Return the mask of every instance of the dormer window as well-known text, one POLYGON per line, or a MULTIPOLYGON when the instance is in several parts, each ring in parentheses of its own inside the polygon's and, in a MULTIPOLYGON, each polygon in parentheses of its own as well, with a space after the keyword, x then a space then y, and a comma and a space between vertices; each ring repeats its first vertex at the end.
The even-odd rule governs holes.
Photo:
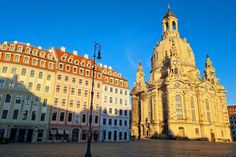
POLYGON ((19 45, 17 48, 17 52, 22 52, 23 48, 23 46, 19 45))
POLYGON ((10 46, 10 51, 15 51, 15 46, 16 45, 12 44, 10 46))
POLYGON ((45 57, 45 53, 46 52, 42 51, 41 50, 40 57, 44 58, 45 57))
POLYGON ((54 57, 50 54, 46 57, 48 57, 48 59, 52 60, 53 58, 54 57))
POLYGON ((91 66, 91 62, 89 61, 87 65, 88 68, 92 67, 91 66))
POLYGON ((110 71, 109 70, 108 75, 112 75, 112 72, 110 71))
POLYGON ((72 63, 73 59, 71 56, 68 61, 70 63, 72 63))
POLYGON ((82 65, 84 68, 85 64, 85 62, 84 59, 81 63, 81 67, 82 65))
POLYGON ((35 48, 32 52, 32 55, 37 56, 38 52, 37 48, 36 50, 35 48))
POLYGON ((103 71, 104 74, 107 74, 107 70, 105 68, 103 71))
POLYGON ((77 60, 75 60, 75 64, 78 65, 79 65, 79 61, 77 60))
POLYGON ((25 53, 30 54, 30 50, 31 50, 28 46, 25 50, 25 53))
POLYGON ((63 55, 61 59, 64 61, 66 60, 66 55, 63 55))
POLYGON ((2 46, 2 50, 6 50, 7 48, 7 44, 5 44, 2 46))

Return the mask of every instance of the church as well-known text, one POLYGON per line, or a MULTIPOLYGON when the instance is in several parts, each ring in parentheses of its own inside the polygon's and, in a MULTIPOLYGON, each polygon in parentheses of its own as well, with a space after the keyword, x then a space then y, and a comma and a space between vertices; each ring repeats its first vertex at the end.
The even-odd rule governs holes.
POLYGON ((132 110, 131 131, 131 135, 137 138, 159 138, 163 137, 175 139, 176 138, 181 138, 194 140, 225 141, 232 141, 229 120, 226 103, 226 90, 220 83, 216 75, 216 71, 210 58, 206 56, 204 75, 201 79, 200 76, 200 72, 196 66, 194 54, 189 44, 185 38, 181 38, 178 29, 178 19, 168 6, 168 11, 162 22, 163 32, 161 41, 159 41, 154 50, 151 60, 151 70, 149 80, 145 83, 143 68, 141 62, 139 62, 136 74, 136 81, 131 92, 132 100, 132 110))

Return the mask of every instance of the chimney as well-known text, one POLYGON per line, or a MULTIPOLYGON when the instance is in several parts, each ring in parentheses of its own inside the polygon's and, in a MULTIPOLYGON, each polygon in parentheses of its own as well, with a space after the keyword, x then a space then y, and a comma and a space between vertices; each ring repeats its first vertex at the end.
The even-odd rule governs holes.
POLYGON ((104 68, 107 68, 107 65, 104 65, 104 68))
POLYGON ((64 52, 66 51, 66 48, 63 46, 61 46, 61 51, 64 52))
POLYGON ((40 46, 38 46, 38 49, 41 50, 43 48, 40 46))
POLYGON ((100 62, 99 66, 102 67, 102 64, 100 62))
POLYGON ((16 44, 19 42, 15 41, 12 43, 16 44))
POLYGON ((26 43, 27 46, 30 46, 30 43, 26 43))
POLYGON ((78 51, 74 50, 73 53, 73 55, 77 56, 78 55, 78 51))
POLYGON ((108 66, 108 69, 112 70, 112 66, 108 66))
POLYGON ((88 54, 84 54, 84 58, 88 59, 89 58, 88 54))

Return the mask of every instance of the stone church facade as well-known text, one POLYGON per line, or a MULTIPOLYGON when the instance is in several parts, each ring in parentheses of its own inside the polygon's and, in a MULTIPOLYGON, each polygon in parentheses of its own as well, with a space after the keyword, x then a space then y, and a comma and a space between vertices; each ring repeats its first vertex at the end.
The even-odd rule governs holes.
POLYGON ((196 67, 194 54, 188 42, 184 39, 180 38, 180 34, 178 30, 178 20, 173 12, 169 9, 162 22, 163 30, 162 40, 157 45, 154 50, 151 60, 152 68, 150 74, 149 81, 145 83, 143 67, 141 63, 139 63, 136 75, 136 81, 133 89, 131 93, 132 97, 132 119, 131 134, 137 138, 148 138, 164 136, 167 137, 179 137, 193 139, 207 139, 211 141, 232 141, 226 103, 226 91, 217 78, 215 70, 209 56, 206 57, 204 76, 200 79, 200 73, 197 67, 196 67))

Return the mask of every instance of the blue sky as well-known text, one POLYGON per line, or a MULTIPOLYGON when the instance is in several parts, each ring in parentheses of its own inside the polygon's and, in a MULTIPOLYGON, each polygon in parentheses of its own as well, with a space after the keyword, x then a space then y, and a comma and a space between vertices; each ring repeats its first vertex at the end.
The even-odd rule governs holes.
POLYGON ((168 2, 170 2, 172 11, 176 14, 179 21, 179 29, 181 37, 186 37, 194 52, 197 65, 203 75, 204 65, 207 52, 208 53, 216 69, 216 73, 222 83, 228 92, 226 101, 230 104, 236 104, 236 60, 236 46, 235 48, 236 34, 235 28, 236 22, 234 9, 236 5, 236 1, 232 0, 148 0, 73 0, 23 0, 19 1, 15 0, 7 1, 2 0, 0 12, 1 17, 0 28, 0 41, 13 41, 28 42, 36 46, 41 46, 46 49, 52 46, 58 47, 65 46, 68 51, 77 50, 80 55, 88 54, 92 57, 94 41, 98 41, 102 46, 102 63, 111 66, 129 80, 129 84, 132 89, 139 58, 142 60, 147 81, 151 67, 150 61, 154 46, 161 39, 162 31, 161 22, 167 11, 168 2))

